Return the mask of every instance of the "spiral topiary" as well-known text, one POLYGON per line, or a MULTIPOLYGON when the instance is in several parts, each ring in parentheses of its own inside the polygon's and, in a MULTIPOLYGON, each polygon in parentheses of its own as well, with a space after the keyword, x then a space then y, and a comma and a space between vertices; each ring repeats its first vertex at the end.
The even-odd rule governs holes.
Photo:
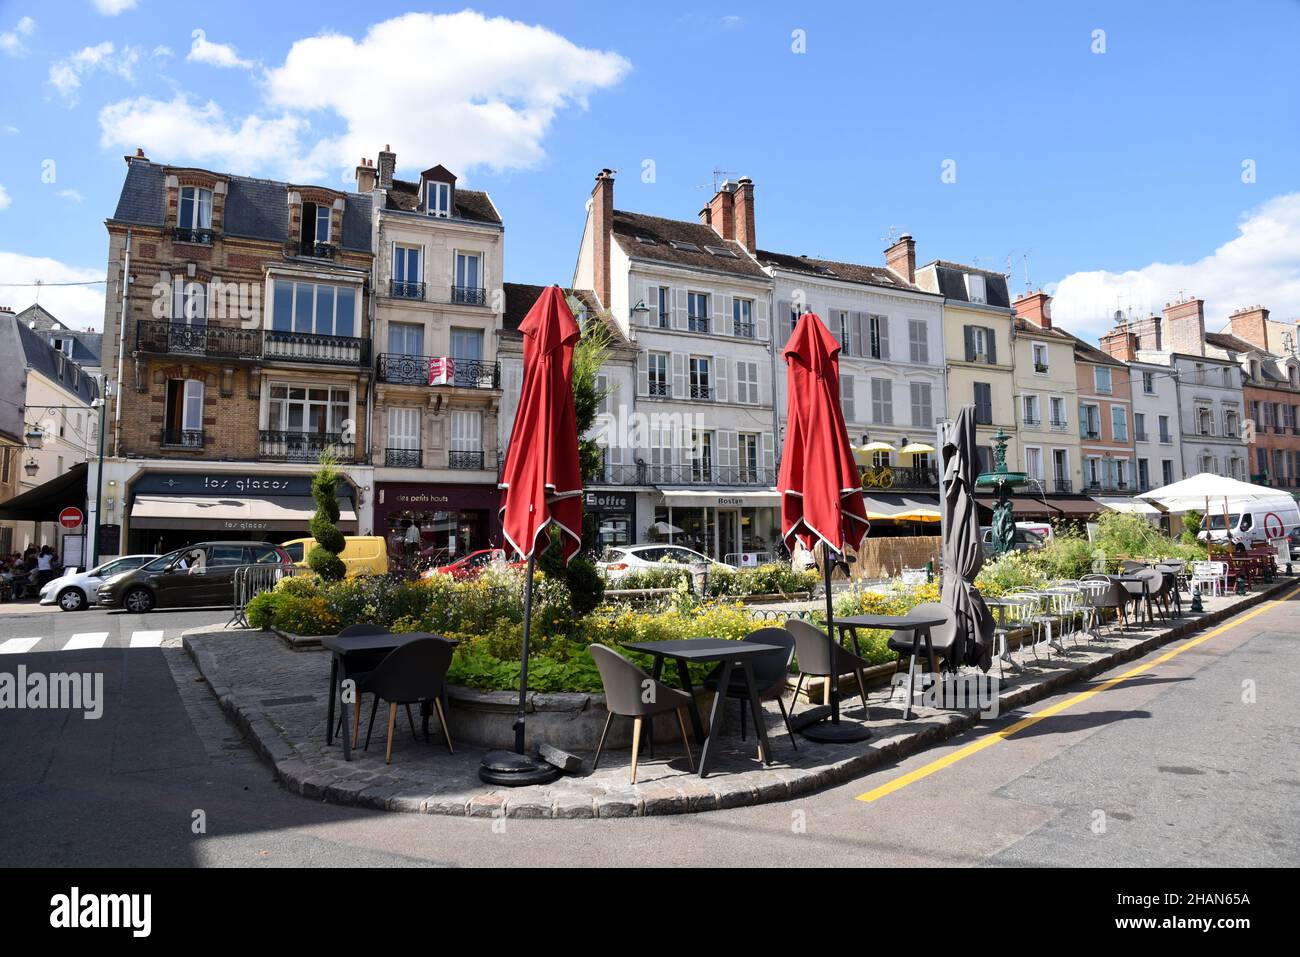
POLYGON ((310 523, 310 529, 316 545, 307 556, 308 565, 322 580, 333 581, 344 579, 347 567, 339 557, 346 544, 345 537, 337 525, 340 515, 336 487, 342 476, 329 452, 321 454, 318 470, 312 480, 312 495, 317 505, 317 509, 310 523))

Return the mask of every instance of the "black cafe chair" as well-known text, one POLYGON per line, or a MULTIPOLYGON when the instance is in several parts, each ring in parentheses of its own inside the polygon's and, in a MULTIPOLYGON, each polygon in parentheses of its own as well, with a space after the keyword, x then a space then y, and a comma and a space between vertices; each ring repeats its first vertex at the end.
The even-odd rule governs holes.
POLYGON ((389 702, 385 762, 391 763, 392 744, 398 703, 407 706, 409 719, 409 704, 431 705, 436 709, 449 753, 454 754, 454 747, 442 701, 445 690, 445 678, 450 665, 455 644, 439 636, 414 640, 389 652, 375 669, 358 682, 358 698, 363 691, 374 695, 365 746, 367 750, 380 699, 389 702))
POLYGON ((615 715, 633 717, 631 783, 635 784, 643 722, 645 718, 672 711, 676 712, 689 767, 693 773, 695 766, 687 735, 684 708, 695 706, 692 697, 682 690, 672 688, 647 674, 635 664, 616 651, 600 644, 592 644, 589 649, 600 673, 608 713, 593 761, 592 770, 597 770, 609 728, 615 715))
POLYGON ((957 617, 954 609, 938 602, 928 602, 915 606, 907 614, 920 618, 943 618, 943 624, 930 628, 929 650, 924 639, 917 640, 917 630, 895 630, 888 640, 887 646, 898 653, 896 673, 904 655, 908 656, 909 688, 912 686, 918 655, 930 651, 943 662, 943 667, 953 674, 957 673, 960 663, 955 660, 954 651, 957 635, 957 617))
MULTIPOLYGON (((800 619, 790 618, 785 623, 785 627, 794 638, 796 647, 795 655, 798 672, 798 677, 792 707, 797 700, 804 677, 831 678, 831 640, 828 635, 816 626, 800 619)), ((836 650, 836 680, 842 676, 852 674, 856 677, 864 711, 868 708, 863 671, 870 663, 845 648, 841 647, 836 650)))
MULTIPOLYGON (((760 701, 773 699, 777 702, 793 748, 797 747, 782 696, 786 687, 795 650, 795 641, 791 632, 779 627, 765 627, 747 635, 743 641, 780 647, 781 651, 765 654, 753 659, 751 666, 756 693, 760 701)), ((745 741, 749 704, 749 692, 743 673, 733 668, 725 696, 740 701, 741 737, 745 741)), ((713 692, 718 692, 721 669, 720 665, 703 682, 704 687, 713 692)))
MULTIPOLYGON (((385 656, 387 651, 355 653, 340 657, 340 682, 351 680, 359 686, 361 680, 373 670, 385 656)), ((391 631, 383 626, 372 623, 360 623, 347 626, 338 633, 339 637, 374 635, 390 635, 391 631)), ((361 693, 358 687, 354 703, 354 723, 352 747, 356 748, 359 738, 361 693)), ((343 714, 340 710, 336 729, 336 733, 342 733, 343 714)))

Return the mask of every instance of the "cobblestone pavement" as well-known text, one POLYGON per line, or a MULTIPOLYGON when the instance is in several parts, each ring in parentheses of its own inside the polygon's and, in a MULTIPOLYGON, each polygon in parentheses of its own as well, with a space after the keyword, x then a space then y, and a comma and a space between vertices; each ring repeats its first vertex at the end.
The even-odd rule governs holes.
MULTIPOLYGON (((768 704, 767 725, 774 763, 766 768, 757 763, 754 737, 743 743, 734 729, 726 728, 708 779, 690 773, 680 746, 659 744, 656 758, 641 757, 636 786, 629 783, 630 752, 606 750, 600 770, 591 773, 588 754, 582 771, 545 786, 498 790, 482 783, 476 774, 484 750, 460 745, 452 756, 438 734, 428 743, 414 738, 400 713, 391 766, 383 762, 383 721, 378 719, 370 751, 355 751, 351 762, 344 762, 340 743, 324 744, 330 656, 320 651, 293 651, 272 634, 252 631, 219 631, 187 635, 184 644, 217 700, 289 790, 309 798, 396 811, 489 817, 548 818, 628 817, 714 810, 798 797, 861 776, 975 725, 977 712, 916 707, 914 720, 903 721, 901 700, 891 700, 888 687, 870 693, 870 740, 854 745, 820 745, 800 737, 795 752, 774 704, 768 704)), ((1004 714, 1044 697, 1063 686, 1140 655, 1169 640, 1218 621, 1292 585, 1287 578, 1268 590, 1243 598, 1207 598, 1205 614, 1099 641, 1067 642, 1067 653, 1032 663, 1021 676, 1009 672, 999 688, 999 712, 1004 714)), ((220 739, 219 749, 238 750, 232 737, 213 721, 209 726, 220 739)), ((802 703, 795 721, 797 727, 825 711, 802 703)), ((846 719, 860 720, 861 708, 856 696, 845 704, 846 719)), ((196 686, 180 665, 172 665, 179 686, 196 686)), ((454 738, 457 714, 448 715, 454 738)))

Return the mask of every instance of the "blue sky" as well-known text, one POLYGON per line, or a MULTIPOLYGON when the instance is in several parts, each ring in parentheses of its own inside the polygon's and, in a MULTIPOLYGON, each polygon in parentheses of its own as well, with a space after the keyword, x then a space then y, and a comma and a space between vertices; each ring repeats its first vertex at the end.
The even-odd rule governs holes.
MULTIPOLYGON (((1057 291, 1056 318, 1095 336, 1115 308, 1155 309, 1181 291, 1205 296, 1212 326, 1236 306, 1263 301, 1279 317, 1300 317, 1300 81, 1294 69, 1300 14, 1296 2, 1091 4, 932 3, 923 17, 903 4, 485 4, 467 9, 386 4, 187 3, 152 0, 83 0, 79 2, 0 2, 0 284, 94 278, 104 272, 105 231, 123 175, 122 154, 138 144, 159 161, 336 185, 357 160, 391 143, 406 174, 442 161, 492 195, 507 221, 507 278, 523 282, 568 282, 593 176, 603 166, 619 169, 615 203, 622 208, 691 219, 709 196, 714 167, 755 178, 760 246, 875 264, 891 229, 913 233, 921 262, 943 257, 1011 271, 1017 291, 1030 282, 1057 291), (955 183, 941 180, 946 160, 955 163, 955 183)), ((42 289, 42 300, 80 325, 98 312, 102 286, 42 289)), ((25 307, 35 290, 0 285, 0 304, 25 307)))

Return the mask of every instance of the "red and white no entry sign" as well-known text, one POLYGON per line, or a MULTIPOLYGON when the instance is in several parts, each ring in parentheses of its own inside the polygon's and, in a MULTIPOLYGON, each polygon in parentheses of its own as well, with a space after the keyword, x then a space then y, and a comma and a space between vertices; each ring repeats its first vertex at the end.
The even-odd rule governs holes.
POLYGON ((84 518, 82 511, 78 508, 74 507, 66 507, 60 512, 59 519, 60 524, 66 529, 72 530, 80 527, 83 522, 84 518))

